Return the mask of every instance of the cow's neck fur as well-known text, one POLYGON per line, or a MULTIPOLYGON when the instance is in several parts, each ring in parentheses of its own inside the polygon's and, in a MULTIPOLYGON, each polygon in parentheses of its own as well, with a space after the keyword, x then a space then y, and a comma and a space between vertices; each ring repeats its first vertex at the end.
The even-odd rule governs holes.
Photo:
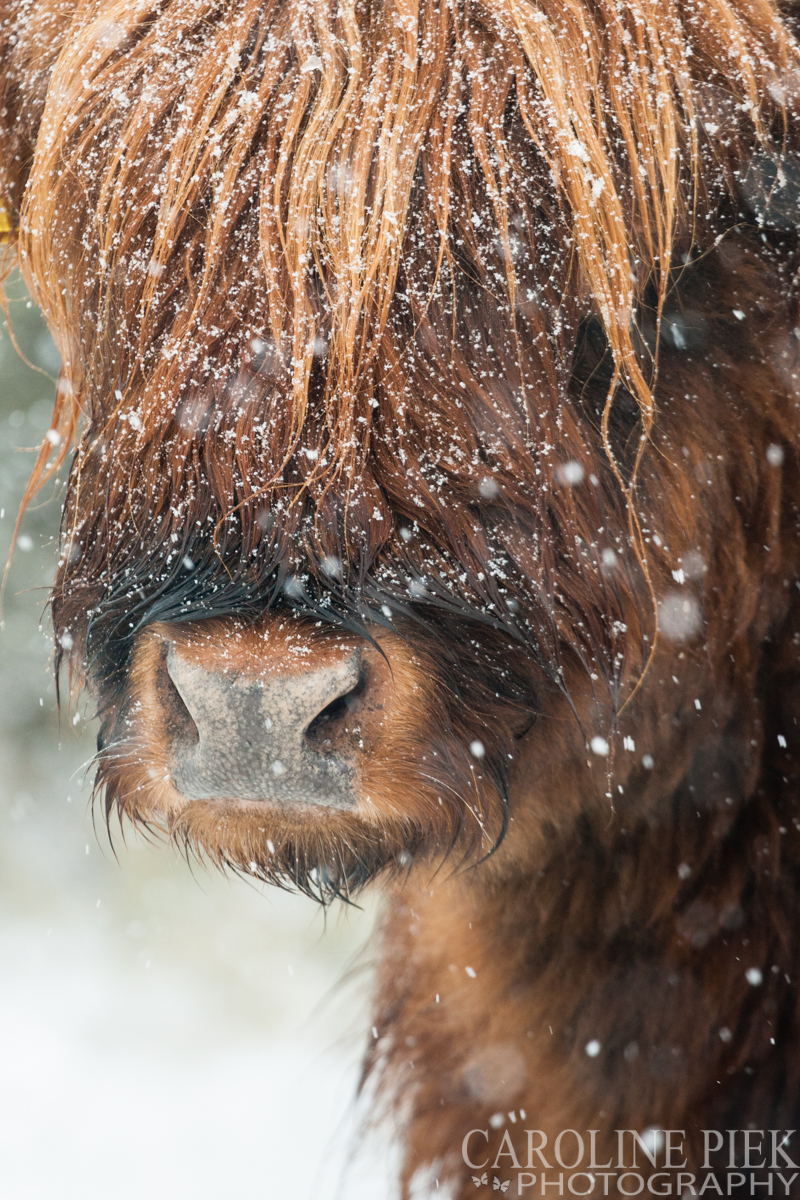
POLYGON ((507 1126, 546 1131, 550 1147, 561 1129, 598 1130, 598 1145, 614 1146, 614 1129, 685 1128, 699 1148, 701 1128, 790 1128, 797 1123, 800 1084, 797 996, 800 956, 796 926, 797 891, 791 862, 797 860, 800 839, 791 819, 800 809, 788 801, 781 816, 760 787, 728 820, 719 811, 699 812, 688 781, 674 796, 675 825, 617 832, 597 845, 589 828, 555 853, 544 869, 485 888, 472 873, 397 893, 387 918, 377 1027, 378 1049, 402 1107, 410 1106, 405 1179, 432 1162, 444 1180, 456 1174, 466 1195, 475 1193, 461 1156, 462 1138, 472 1129, 489 1130, 489 1145, 478 1137, 479 1158, 493 1162, 507 1126), (682 881, 675 865, 690 822, 692 845, 705 841, 708 859, 692 865, 699 882, 682 881), (763 985, 754 988, 744 973, 753 966, 763 972, 763 985), (586 1054, 586 1046, 596 1039, 602 1047, 596 1058, 586 1054), (501 1128, 492 1129, 491 1116, 502 1113, 501 1128))

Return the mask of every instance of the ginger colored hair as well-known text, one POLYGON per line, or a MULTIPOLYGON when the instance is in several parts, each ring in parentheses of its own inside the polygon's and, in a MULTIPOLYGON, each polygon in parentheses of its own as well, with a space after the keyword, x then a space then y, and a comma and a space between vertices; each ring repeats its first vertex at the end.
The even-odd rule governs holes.
MULTIPOLYGON (((699 6, 654 0, 465 3, 309 4, 246 2, 223 5, 182 0, 165 5, 78 4, 52 70, 24 204, 19 246, 27 280, 59 338, 75 398, 93 383, 65 338, 79 326, 84 363, 107 354, 125 313, 127 394, 158 346, 165 361, 148 374, 151 391, 172 393, 178 360, 201 357, 248 307, 235 303, 230 287, 258 300, 256 313, 291 367, 285 454, 298 446, 308 413, 315 340, 327 341, 320 440, 324 461, 348 469, 370 440, 355 424, 369 413, 377 358, 402 353, 387 330, 412 226, 434 258, 429 280, 406 296, 415 326, 424 322, 444 259, 452 262, 456 240, 484 275, 479 228, 486 221, 500 244, 504 271, 488 281, 516 313, 520 288, 516 227, 528 163, 539 166, 537 185, 562 209, 580 278, 600 316, 620 375, 652 420, 651 380, 635 348, 635 312, 643 284, 655 275, 663 299, 677 229, 692 221, 700 173, 699 139, 715 135, 713 92, 735 103, 762 139, 796 80, 797 48, 768 0, 712 0, 699 6), (81 253, 65 252, 66 235, 83 230, 81 253), (128 261, 146 248, 149 258, 133 271, 128 261), (182 304, 165 318, 176 291, 182 304)), ((536 262, 542 238, 533 220, 522 232, 523 255, 536 262)))
MULTIPOLYGON (((127 572, 129 598, 157 575, 175 586, 182 556, 153 550, 172 543, 226 581, 247 572, 251 597, 278 562, 278 591, 292 572, 352 581, 361 586, 381 560, 410 561, 399 527, 410 524, 428 539, 411 570, 429 581, 437 573, 483 612, 551 593, 555 566, 574 613, 555 622, 573 634, 588 588, 559 556, 556 539, 534 531, 602 526, 601 502, 559 491, 552 445, 587 465, 598 438, 639 548, 632 487, 653 422, 660 317, 679 258, 711 246, 740 165, 759 144, 779 154, 798 87, 798 47, 771 0, 486 0, 385 0, 267 0, 51 3, 19 9, 15 36, 1 42, 0 190, 19 212, 18 261, 58 340, 64 363, 54 422, 63 456, 83 422, 67 502, 65 559, 56 596, 57 621, 119 595, 127 572), (597 438, 565 400, 586 321, 601 332, 602 391, 597 438), (499 540, 511 583, 484 570, 499 540), (631 398, 638 414, 614 434, 619 396, 631 398)), ((30 490, 49 470, 45 446, 30 490)))

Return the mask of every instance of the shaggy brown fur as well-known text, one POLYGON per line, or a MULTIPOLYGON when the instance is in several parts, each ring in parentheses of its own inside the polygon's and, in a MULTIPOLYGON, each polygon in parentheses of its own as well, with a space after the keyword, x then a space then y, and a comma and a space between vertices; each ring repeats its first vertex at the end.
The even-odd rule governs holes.
MULTIPOLYGON (((369 1067, 404 1121, 404 1194, 427 1168, 457 1196, 477 1194, 459 1150, 469 1129, 487 1129, 492 1160, 501 1142, 490 1116, 525 1109, 527 1127, 544 1131, 664 1128, 789 1128, 800 1123, 800 807, 798 803, 800 607, 797 241, 800 60, 791 14, 764 0, 422 0, 143 0, 3 0, 0 4, 0 193, 16 216, 18 261, 58 340, 64 363, 54 423, 55 464, 76 437, 52 615, 76 687, 88 675, 102 718, 98 780, 108 805, 232 866, 331 899, 381 874, 389 894, 375 1022, 379 1035, 369 1067), (185 800, 168 775, 169 705, 154 682, 169 641, 198 661, 252 674, 297 670, 292 644, 316 661, 362 648, 370 697, 331 742, 357 771, 360 804, 350 812, 185 800)), ((31 488, 55 468, 45 445, 31 488)))

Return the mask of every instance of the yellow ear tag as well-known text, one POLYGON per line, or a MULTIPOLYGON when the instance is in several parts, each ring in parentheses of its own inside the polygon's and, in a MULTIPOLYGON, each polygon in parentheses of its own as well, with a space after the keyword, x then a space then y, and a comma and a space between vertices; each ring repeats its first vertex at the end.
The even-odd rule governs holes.
POLYGON ((7 242, 12 231, 12 225, 10 213, 1 200, 0 203, 0 243, 7 242))

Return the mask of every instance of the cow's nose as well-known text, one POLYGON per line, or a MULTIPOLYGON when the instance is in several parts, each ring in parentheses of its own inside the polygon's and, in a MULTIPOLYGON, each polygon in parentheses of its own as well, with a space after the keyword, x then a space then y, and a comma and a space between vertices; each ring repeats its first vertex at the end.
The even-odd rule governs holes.
POLYGON ((189 800, 239 800, 349 807, 355 803, 353 759, 339 738, 326 737, 325 733, 341 727, 341 716, 357 703, 363 687, 360 651, 350 648, 316 666, 308 665, 268 675, 204 664, 179 644, 168 643, 162 666, 161 705, 165 710, 170 772, 175 786, 189 800))

